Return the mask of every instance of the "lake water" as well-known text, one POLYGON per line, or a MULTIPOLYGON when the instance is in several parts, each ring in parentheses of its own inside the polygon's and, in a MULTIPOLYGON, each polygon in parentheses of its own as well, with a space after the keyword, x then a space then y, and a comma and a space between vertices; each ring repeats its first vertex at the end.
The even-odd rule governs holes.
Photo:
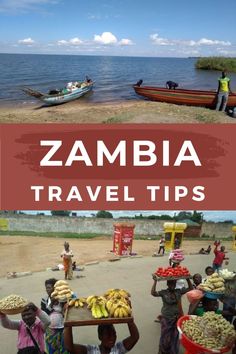
MULTIPOLYGON (((94 91, 81 99, 86 102, 107 102, 136 99, 142 99, 134 93, 132 85, 142 78, 145 85, 165 86, 166 81, 171 80, 179 83, 179 88, 213 89, 217 89, 217 80, 220 75, 218 71, 213 71, 195 70, 195 58, 152 58, 130 57, 86 56, 52 55, 0 54, 0 104, 11 104, 12 102, 22 104, 30 104, 36 100, 24 94, 21 90, 21 86, 27 86, 43 92, 48 92, 49 89, 58 88, 63 88, 68 81, 82 81, 86 74, 96 82, 94 87, 94 91)), ((236 74, 231 74, 231 85, 232 89, 236 90, 236 74)))

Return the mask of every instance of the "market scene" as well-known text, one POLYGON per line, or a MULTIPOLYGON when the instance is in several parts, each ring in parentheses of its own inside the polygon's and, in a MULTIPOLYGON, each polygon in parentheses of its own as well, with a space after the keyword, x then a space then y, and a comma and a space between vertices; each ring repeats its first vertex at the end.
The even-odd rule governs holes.
MULTIPOLYGON (((129 351, 138 354, 144 351, 148 353, 235 353, 236 279, 236 226, 229 223, 212 223, 210 231, 215 233, 210 235, 209 223, 203 223, 200 228, 193 222, 183 220, 179 222, 156 220, 144 221, 101 219, 96 227, 102 226, 106 235, 107 224, 111 229, 111 236, 87 240, 71 238, 29 236, 26 232, 12 232, 13 228, 26 223, 32 226, 37 217, 7 217, 0 218, 1 230, 1 240, 0 245, 4 260, 8 263, 7 272, 3 262, 0 281, 1 296, 0 305, 0 335, 2 346, 1 353, 124 353, 129 351), (144 239, 138 237, 142 224, 149 229, 149 236, 144 239), (152 227, 156 228, 156 237, 152 239, 152 227), (7 261, 11 256, 12 262, 7 261)), ((39 216, 46 228, 47 217, 39 216)), ((85 219, 80 223, 93 223, 85 219)), ((70 216, 68 221, 71 225, 73 221, 70 216)), ((58 219, 52 219, 54 225, 58 219)), ((60 228, 64 222, 62 217, 60 228)))

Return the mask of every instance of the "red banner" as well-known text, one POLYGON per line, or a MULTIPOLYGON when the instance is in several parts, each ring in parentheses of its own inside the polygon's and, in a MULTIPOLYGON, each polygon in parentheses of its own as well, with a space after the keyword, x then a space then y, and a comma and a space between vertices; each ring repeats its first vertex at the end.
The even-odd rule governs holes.
POLYGON ((187 209, 214 210, 235 210, 235 179, 233 169, 236 150, 236 129, 234 125, 197 125, 193 124, 185 125, 101 125, 60 125, 30 125, 21 124, 17 125, 1 125, 1 210, 53 210, 57 209, 74 210, 183 210, 187 209))

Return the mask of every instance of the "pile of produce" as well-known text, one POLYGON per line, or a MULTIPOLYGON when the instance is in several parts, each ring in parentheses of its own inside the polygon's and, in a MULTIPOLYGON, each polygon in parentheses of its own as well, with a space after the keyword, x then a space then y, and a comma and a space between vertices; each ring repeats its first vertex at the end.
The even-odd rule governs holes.
POLYGON ((28 301, 22 297, 18 295, 10 294, 12 295, 7 296, 0 300, 0 311, 4 312, 9 310, 13 310, 25 307, 27 305, 28 301))
POLYGON ((60 301, 66 301, 71 298, 73 293, 70 288, 68 283, 64 280, 59 280, 55 283, 54 288, 54 290, 52 294, 50 295, 54 298, 60 301))
POLYGON ((130 317, 132 314, 131 305, 130 298, 129 300, 130 295, 126 290, 122 289, 110 289, 103 295, 106 299, 106 307, 109 314, 109 316, 114 317, 122 318, 123 317, 130 317))
POLYGON ((230 280, 234 278, 235 276, 236 278, 236 273, 233 272, 228 270, 229 269, 222 269, 224 270, 220 270, 219 273, 222 278, 226 280, 228 279, 230 280))
POLYGON ((219 350, 225 347, 230 347, 234 342, 236 338, 236 333, 232 324, 225 320, 222 315, 215 314, 214 312, 207 312, 201 317, 197 316, 183 322, 182 327, 183 332, 189 339, 207 349, 212 349, 219 350))
POLYGON ((129 299, 130 295, 126 290, 122 289, 109 289, 103 296, 91 295, 86 298, 72 299, 69 302, 69 307, 84 307, 87 303, 87 309, 91 310, 92 316, 96 319, 112 317, 117 318, 123 318, 132 316, 131 303, 129 299))
POLYGON ((91 309, 92 316, 97 319, 102 318, 106 318, 110 315, 109 314, 106 308, 106 298, 101 296, 92 295, 87 298, 87 300, 88 308, 91 309))
POLYGON ((173 268, 171 267, 170 266, 165 268, 161 267, 158 268, 154 274, 155 276, 156 274, 157 278, 166 280, 171 279, 185 278, 189 278, 190 277, 190 273, 188 269, 186 267, 182 267, 179 265, 173 268))
POLYGON ((222 277, 220 277, 218 273, 214 273, 210 276, 209 276, 205 282, 200 284, 197 288, 206 292, 221 293, 225 293, 224 280, 222 277))
POLYGON ((84 307, 85 304, 87 304, 87 299, 83 297, 79 298, 74 298, 69 300, 69 304, 68 302, 69 307, 73 307, 74 306, 76 308, 80 307, 84 307))

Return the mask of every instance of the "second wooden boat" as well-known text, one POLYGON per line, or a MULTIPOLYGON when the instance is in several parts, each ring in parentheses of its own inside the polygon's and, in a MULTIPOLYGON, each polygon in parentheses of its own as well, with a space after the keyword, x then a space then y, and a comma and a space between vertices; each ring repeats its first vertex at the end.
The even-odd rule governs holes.
MULTIPOLYGON (((217 99, 217 95, 216 91, 193 90, 185 89, 173 89, 171 90, 166 88, 151 86, 142 86, 142 83, 138 82, 137 84, 133 85, 133 87, 136 93, 137 94, 151 100, 156 101, 169 103, 181 105, 198 106, 206 107, 211 108, 215 108, 217 99)), ((236 94, 232 92, 229 96, 229 98, 227 103, 227 107, 232 107, 236 106, 236 94)))

